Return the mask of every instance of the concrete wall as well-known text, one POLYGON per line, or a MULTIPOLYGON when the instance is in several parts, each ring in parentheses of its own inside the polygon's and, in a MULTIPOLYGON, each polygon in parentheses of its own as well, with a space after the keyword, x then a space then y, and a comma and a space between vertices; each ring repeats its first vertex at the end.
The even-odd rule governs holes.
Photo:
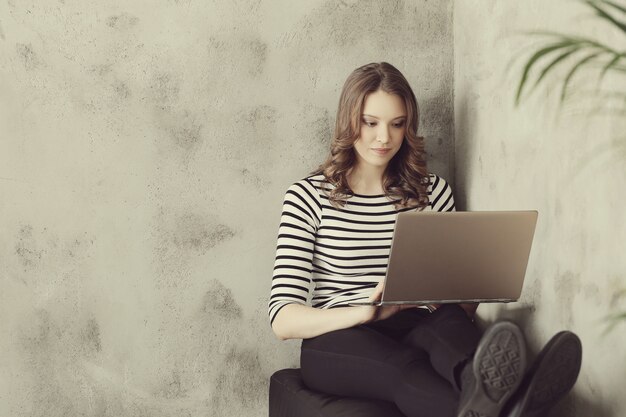
POLYGON ((192 0, 146 1, 8 0, 0 5, 0 416, 266 416, 268 375, 281 367, 297 365, 297 343, 276 342, 270 331, 266 311, 281 202, 286 187, 316 167, 325 157, 341 85, 351 70, 367 62, 387 60, 401 69, 414 87, 423 111, 423 135, 427 137, 433 171, 451 178, 453 151, 453 79, 452 4, 448 1, 298 1, 192 0))
MULTIPOLYGON (((619 417, 626 415, 626 399, 623 388, 626 381, 626 323, 605 336, 606 316, 626 308, 624 297, 618 292, 626 287, 626 258, 624 252, 626 225, 624 218, 626 171, 626 117, 612 115, 608 107, 615 107, 606 99, 597 99, 584 92, 596 89, 595 77, 576 76, 573 98, 558 112, 558 91, 548 92, 542 88, 516 108, 512 104, 524 61, 529 57, 538 39, 523 33, 534 30, 549 30, 595 37, 623 49, 623 34, 598 23, 580 2, 531 0, 523 2, 484 0, 476 2, 456 1, 454 5, 456 170, 457 196, 461 207, 472 209, 537 209, 539 218, 522 301, 507 308, 482 306, 478 312, 487 321, 507 316, 521 322, 534 352, 556 332, 562 329, 574 330, 581 337, 584 349, 582 372, 575 390, 554 412, 553 416, 584 417, 592 416, 619 417)), ((625 82, 608 78, 600 89, 626 91, 625 82)))

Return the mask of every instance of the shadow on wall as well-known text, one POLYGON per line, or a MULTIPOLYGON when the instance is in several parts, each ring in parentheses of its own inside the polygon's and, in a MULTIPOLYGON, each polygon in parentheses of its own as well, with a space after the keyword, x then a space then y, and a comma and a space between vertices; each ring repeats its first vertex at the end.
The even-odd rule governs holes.
POLYGON ((467 211, 467 195, 466 191, 471 180, 471 174, 472 170, 468 169, 469 163, 471 159, 471 153, 464 140, 466 136, 465 131, 467 130, 470 120, 466 94, 459 94, 455 100, 454 113, 455 135, 455 165, 454 163, 455 176, 454 180, 455 188, 454 192, 457 211, 467 211), (462 171, 462 175, 458 174, 462 171), (461 148, 459 153, 458 148, 461 148))

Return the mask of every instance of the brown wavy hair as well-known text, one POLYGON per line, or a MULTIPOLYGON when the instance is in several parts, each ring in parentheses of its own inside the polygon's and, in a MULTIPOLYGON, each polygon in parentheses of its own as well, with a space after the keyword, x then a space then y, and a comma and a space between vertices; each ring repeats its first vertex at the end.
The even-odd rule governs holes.
POLYGON ((416 207, 423 208, 429 204, 427 189, 429 181, 423 138, 417 135, 419 120, 419 110, 416 98, 408 82, 398 69, 386 62, 368 64, 358 68, 351 73, 344 84, 339 101, 334 134, 330 147, 330 153, 327 159, 313 174, 323 174, 328 182, 335 187, 326 193, 334 207, 344 206, 347 199, 354 194, 349 186, 347 178, 356 161, 354 143, 360 135, 364 102, 368 95, 379 90, 399 96, 404 102, 407 114, 405 137, 400 149, 388 164, 383 179, 383 189, 386 196, 396 201, 396 208, 416 207))

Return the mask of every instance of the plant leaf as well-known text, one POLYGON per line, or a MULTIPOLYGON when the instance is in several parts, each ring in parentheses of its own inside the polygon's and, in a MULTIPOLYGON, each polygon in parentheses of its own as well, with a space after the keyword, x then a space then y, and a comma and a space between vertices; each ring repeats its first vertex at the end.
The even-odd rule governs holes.
POLYGON ((600 51, 589 55, 582 59, 577 62, 572 68, 565 78, 562 86, 561 93, 561 97, 560 99, 562 103, 565 98, 566 92, 567 92, 567 88, 573 76, 583 65, 592 60, 598 56, 604 53, 604 51, 600 51))
POLYGON ((626 53, 622 53, 620 54, 616 54, 613 59, 608 62, 603 68, 601 73, 599 77, 598 83, 600 83, 606 75, 607 71, 616 66, 621 59, 626 57, 626 53))
POLYGON ((594 40, 588 38, 571 35, 565 35, 560 33, 548 31, 532 31, 527 33, 531 35, 547 36, 560 39, 561 43, 569 42, 572 44, 579 44, 582 46, 596 47, 605 51, 612 54, 617 54, 624 53, 616 50, 604 44, 598 42, 594 40))
POLYGON ((556 58, 549 64, 544 68, 535 82, 534 86, 530 89, 532 90, 556 64, 557 64, 580 49, 579 45, 575 45, 575 46, 567 50, 556 58))
POLYGON ((602 2, 626 14, 626 8, 611 1, 606 0, 602 0, 602 2))
POLYGON ((626 24, 617 20, 603 9, 596 4, 596 1, 588 0, 584 2, 595 10, 598 15, 602 18, 608 21, 614 25, 626 34, 626 24))
POLYGON ((573 41, 569 39, 567 40, 551 44, 541 49, 534 53, 525 65, 517 92, 515 102, 519 104, 522 92, 525 85, 528 79, 528 76, 533 65, 542 57, 552 52, 562 48, 567 47, 572 45, 573 41))
POLYGON ((607 317, 606 316, 607 326, 605 330, 604 333, 605 336, 607 334, 617 326, 621 321, 626 320, 626 311, 624 311, 624 312, 612 314, 607 317))
POLYGON ((540 36, 544 36, 557 37, 562 39, 575 40, 582 40, 583 38, 578 37, 569 35, 565 35, 561 33, 557 32, 550 31, 544 30, 534 30, 536 31, 531 31, 525 32, 530 35, 540 36))
POLYGON ((611 317, 611 320, 615 321, 618 320, 626 320, 626 312, 624 312, 616 314, 611 317))

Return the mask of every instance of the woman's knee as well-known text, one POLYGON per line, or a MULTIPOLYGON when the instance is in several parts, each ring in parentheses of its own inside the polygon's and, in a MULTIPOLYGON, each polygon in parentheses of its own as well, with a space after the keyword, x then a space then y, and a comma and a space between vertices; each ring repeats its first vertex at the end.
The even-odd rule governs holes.
POLYGON ((401 369, 383 361, 378 361, 363 357, 337 353, 303 349, 301 353, 301 370, 303 381, 308 387, 319 391, 337 395, 363 397, 393 401, 394 387, 401 382, 401 369))
POLYGON ((301 353, 301 369, 304 382, 309 387, 320 391, 342 395, 361 396, 383 399, 393 400, 394 391, 397 384, 401 383, 403 370, 416 361, 428 361, 425 354, 402 345, 397 342, 370 329, 360 328, 352 328, 325 334, 302 342, 301 353))

